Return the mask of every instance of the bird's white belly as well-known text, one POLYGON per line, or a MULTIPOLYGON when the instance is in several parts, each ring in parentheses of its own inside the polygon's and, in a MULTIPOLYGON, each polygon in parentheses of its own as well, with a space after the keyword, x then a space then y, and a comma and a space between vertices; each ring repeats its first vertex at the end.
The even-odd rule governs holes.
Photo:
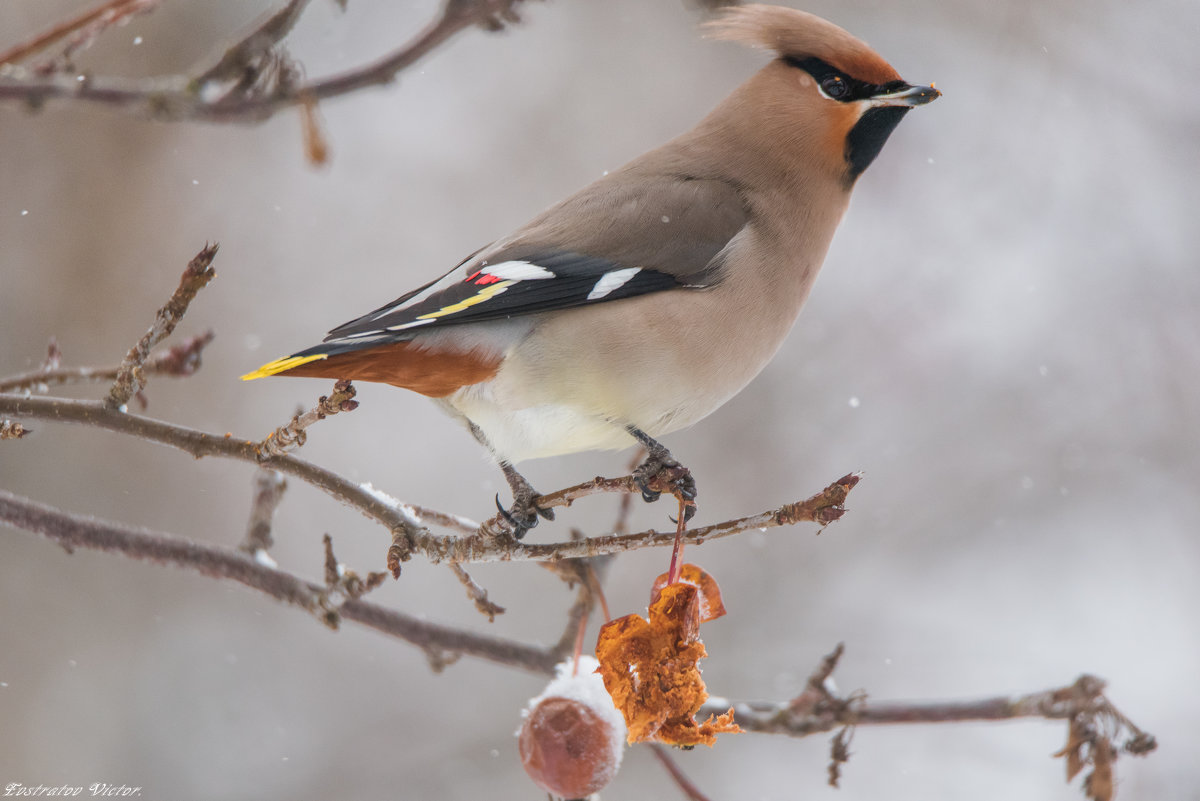
POLYGON ((656 437, 684 427, 700 419, 713 410, 707 404, 697 405, 697 398, 680 398, 653 419, 634 420, 616 413, 603 414, 581 397, 558 402, 539 402, 517 408, 509 402, 499 404, 493 396, 497 386, 489 382, 463 388, 440 401, 452 415, 464 417, 481 430, 496 456, 511 463, 590 450, 619 450, 634 446, 637 442, 625 427, 633 423, 650 435, 656 437))
POLYGON ((557 404, 544 404, 517 410, 501 410, 489 403, 468 401, 451 404, 460 412, 482 430, 492 448, 499 457, 513 463, 533 458, 538 458, 596 449, 621 449, 635 445, 635 440, 619 425, 582 414, 576 408, 557 404))

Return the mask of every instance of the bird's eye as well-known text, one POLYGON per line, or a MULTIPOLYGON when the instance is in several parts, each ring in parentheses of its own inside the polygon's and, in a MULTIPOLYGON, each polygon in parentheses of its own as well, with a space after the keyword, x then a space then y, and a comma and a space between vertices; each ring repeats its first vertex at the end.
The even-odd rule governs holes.
POLYGON ((839 100, 845 98, 850 91, 847 83, 841 76, 831 76, 821 80, 821 88, 826 95, 835 100, 839 100))

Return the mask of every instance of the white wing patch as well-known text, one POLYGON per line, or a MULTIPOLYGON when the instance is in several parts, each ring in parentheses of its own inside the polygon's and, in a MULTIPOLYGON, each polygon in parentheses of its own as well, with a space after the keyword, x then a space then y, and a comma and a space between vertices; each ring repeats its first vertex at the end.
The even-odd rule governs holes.
POLYGON ((636 274, 642 269, 635 267, 615 270, 603 274, 596 283, 587 297, 587 301, 595 301, 603 298, 633 279, 636 274))
POLYGON ((500 280, 511 281, 550 279, 555 278, 556 274, 540 266, 527 261, 508 261, 480 268, 481 273, 492 276, 500 280))
POLYGON ((430 318, 426 319, 418 319, 402 324, 391 326, 383 330, 392 331, 398 331, 416 327, 434 322, 434 318, 430 318))

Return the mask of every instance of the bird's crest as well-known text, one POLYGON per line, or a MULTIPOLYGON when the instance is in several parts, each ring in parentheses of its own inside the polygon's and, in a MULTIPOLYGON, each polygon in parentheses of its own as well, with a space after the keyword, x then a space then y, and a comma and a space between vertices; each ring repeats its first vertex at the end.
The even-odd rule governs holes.
POLYGON ((785 7, 753 4, 725 8, 719 16, 705 25, 709 36, 771 50, 779 57, 799 60, 814 57, 859 80, 878 85, 899 79, 897 71, 865 43, 841 28, 813 14, 785 7))

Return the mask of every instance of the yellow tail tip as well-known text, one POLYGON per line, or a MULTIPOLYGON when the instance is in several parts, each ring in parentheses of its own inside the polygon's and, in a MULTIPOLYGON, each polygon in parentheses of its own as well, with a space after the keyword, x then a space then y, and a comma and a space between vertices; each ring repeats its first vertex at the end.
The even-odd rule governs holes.
POLYGON ((283 373, 307 363, 328 358, 328 354, 315 354, 306 356, 294 356, 278 359, 263 365, 254 371, 241 376, 241 380, 247 381, 283 373))

